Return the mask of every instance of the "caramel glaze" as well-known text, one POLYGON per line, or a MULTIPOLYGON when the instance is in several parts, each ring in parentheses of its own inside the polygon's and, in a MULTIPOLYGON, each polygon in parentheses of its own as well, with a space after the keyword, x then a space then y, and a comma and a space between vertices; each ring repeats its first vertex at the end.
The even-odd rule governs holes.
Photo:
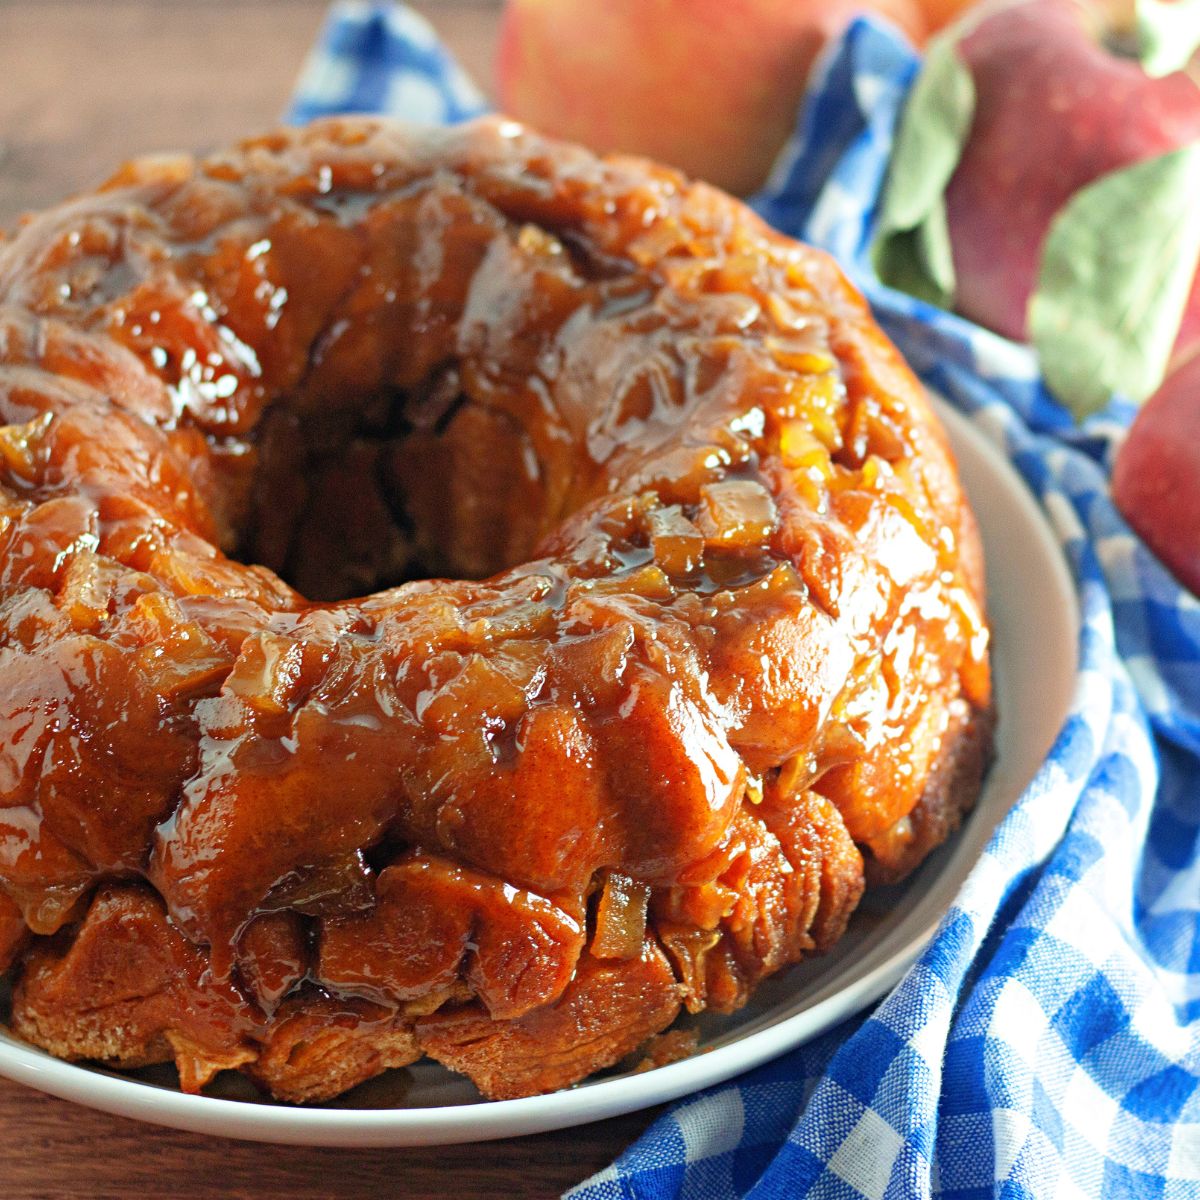
MULTIPOLYGON (((128 1063, 176 1057, 186 1087, 238 1065, 284 1096, 311 1100, 425 1051, 467 1072, 492 1096, 558 1087, 620 1057, 687 1007, 735 1008, 761 977, 838 937, 869 873, 894 878, 931 848, 913 817, 957 739, 979 735, 991 702, 978 540, 942 433, 916 381, 828 257, 776 235, 724 194, 641 161, 596 158, 498 120, 440 132, 354 118, 261 137, 210 158, 135 161, 96 193, 27 220, 0 249, 0 944, 21 967, 16 1028, 57 1053, 128 1063), (305 1088, 284 1078, 301 1029, 344 1031, 330 1044, 367 1065, 305 1088), (111 1031, 141 1027, 141 1048, 111 1031)), ((979 785, 979 754, 951 814, 979 785)))

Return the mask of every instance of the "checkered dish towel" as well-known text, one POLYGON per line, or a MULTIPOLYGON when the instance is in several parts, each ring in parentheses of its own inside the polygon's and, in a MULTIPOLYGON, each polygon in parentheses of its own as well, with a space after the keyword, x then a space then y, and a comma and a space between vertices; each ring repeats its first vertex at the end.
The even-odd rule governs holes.
MULTIPOLYGON (((1034 492, 1070 563, 1083 618, 1072 710, 1041 770, 999 828, 922 957, 875 1010, 753 1072, 678 1103, 615 1163, 569 1193, 571 1199, 787 1197, 1198 1197, 1200 1186, 1200 603, 1180 588, 1126 527, 1108 497, 1108 471, 1132 410, 1117 401, 1078 428, 1043 389, 1030 351, 882 286, 872 275, 867 253, 897 118, 919 60, 883 26, 860 20, 820 61, 794 136, 755 207, 773 226, 832 251, 868 296, 880 321, 925 382, 952 401, 1007 456, 1034 492)), ((303 73, 291 119, 345 111, 381 111, 425 121, 459 121, 484 110, 485 102, 424 21, 397 5, 345 3, 336 6, 303 73)))

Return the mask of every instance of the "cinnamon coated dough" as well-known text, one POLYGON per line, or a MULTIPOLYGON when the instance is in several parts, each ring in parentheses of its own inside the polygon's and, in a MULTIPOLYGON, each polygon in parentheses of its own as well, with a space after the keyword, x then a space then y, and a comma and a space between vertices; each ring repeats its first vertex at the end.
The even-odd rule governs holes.
POLYGON ((135 161, 96 192, 27 220, 0 248, 0 964, 14 971, 13 1028, 53 1054, 129 1066, 174 1059, 189 1091, 224 1069, 243 1070, 280 1098, 314 1102, 428 1054, 500 1098, 554 1090, 625 1058, 687 1009, 735 1010, 763 977, 837 941, 867 881, 901 878, 947 835, 976 795, 990 746, 990 692, 979 542, 943 435, 916 380, 828 257, 774 234, 730 197, 639 160, 598 158, 497 120, 443 132, 350 118, 267 135, 210 157, 135 161))

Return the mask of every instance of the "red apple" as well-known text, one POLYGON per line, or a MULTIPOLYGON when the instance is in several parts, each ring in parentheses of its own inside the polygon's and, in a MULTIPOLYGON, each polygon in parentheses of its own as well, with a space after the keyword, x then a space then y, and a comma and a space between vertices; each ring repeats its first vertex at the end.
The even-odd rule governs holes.
POLYGON ((1195 353, 1169 376, 1139 412, 1119 452, 1112 483, 1115 502, 1133 528, 1186 587, 1200 596, 1200 353, 1195 353))
MULTIPOLYGON (((1052 219, 1080 188, 1102 175, 1200 139, 1200 86, 1184 71, 1153 79, 1136 60, 1117 53, 1106 40, 1120 32, 1105 26, 1113 15, 1114 5, 1070 0, 1029 0, 998 8, 963 38, 958 49, 975 82, 976 108, 968 139, 944 197, 957 279, 955 307, 969 318, 1017 340, 1027 337, 1027 303, 1035 284, 1042 248, 1052 219)), ((1200 288, 1194 287, 1176 353, 1200 335, 1200 288)))
POLYGON ((940 30, 958 17, 962 12, 976 0, 921 0, 921 7, 928 31, 931 34, 940 30))
MULTIPOLYGON (((601 151, 619 150, 653 157, 742 195, 762 184, 774 158, 792 130, 811 62, 823 45, 861 11, 873 11, 890 19, 917 42, 927 31, 918 0, 510 0, 503 15, 496 71, 500 106, 519 120, 601 151)), ((943 4, 962 0, 931 0, 943 4)))

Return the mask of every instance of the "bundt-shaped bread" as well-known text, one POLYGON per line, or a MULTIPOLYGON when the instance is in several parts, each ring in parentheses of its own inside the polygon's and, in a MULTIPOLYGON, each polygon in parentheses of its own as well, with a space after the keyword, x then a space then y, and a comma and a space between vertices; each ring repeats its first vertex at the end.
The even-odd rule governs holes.
POLYGON ((426 1054, 471 1077, 488 1097, 518 1096, 560 1087, 623 1058, 687 1009, 735 1009, 762 977, 838 939, 867 879, 898 879, 947 834, 977 791, 991 738, 979 541, 943 435, 918 384, 828 257, 772 233, 736 200, 641 161, 599 158, 494 120, 443 132, 352 118, 262 137, 211 157, 136 161, 95 193, 27 220, 0 249, 0 959, 14 964, 13 1028, 56 1055, 131 1065, 174 1059, 189 1090, 225 1067, 244 1070, 282 1099, 317 1100, 426 1054))

